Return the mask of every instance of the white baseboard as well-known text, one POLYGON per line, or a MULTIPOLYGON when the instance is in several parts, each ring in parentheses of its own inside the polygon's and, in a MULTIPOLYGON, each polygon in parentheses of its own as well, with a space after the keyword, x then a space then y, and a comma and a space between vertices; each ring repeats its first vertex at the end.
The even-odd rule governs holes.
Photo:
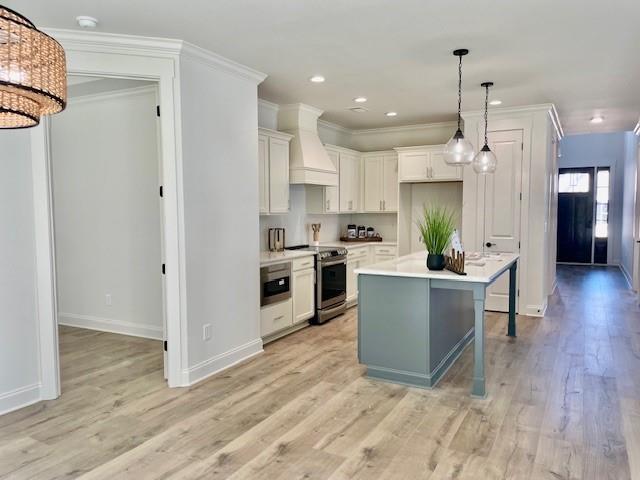
POLYGON ((259 338, 245 344, 201 362, 184 371, 183 377, 186 378, 188 385, 192 385, 205 379, 210 376, 220 372, 263 352, 263 341, 259 338))
POLYGON ((40 383, 29 385, 4 393, 0 393, 0 415, 2 415, 27 406, 37 402, 41 400, 40 391, 40 383))
POLYGON ((547 307, 547 303, 546 299, 543 305, 527 305, 522 309, 518 312, 521 316, 522 315, 537 317, 544 317, 547 307))
POLYGON ((631 276, 622 263, 621 263, 617 266, 619 266, 620 270, 625 278, 629 287, 629 288, 633 290, 633 281, 631 276))
POLYGON ((163 331, 162 327, 141 324, 106 318, 93 316, 59 312, 58 315, 58 324, 61 325, 88 329, 153 339, 159 340, 163 340, 163 331))

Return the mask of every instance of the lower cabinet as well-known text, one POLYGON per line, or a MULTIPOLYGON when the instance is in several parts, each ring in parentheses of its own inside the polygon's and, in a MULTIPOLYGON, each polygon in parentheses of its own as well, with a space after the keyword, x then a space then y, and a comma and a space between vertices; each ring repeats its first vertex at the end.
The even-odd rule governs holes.
POLYGON ((291 299, 271 305, 268 305, 261 308, 261 335, 264 337, 293 325, 292 312, 292 300, 291 299))
POLYGON ((372 264, 393 259, 397 257, 397 247, 393 245, 372 245, 370 246, 360 246, 348 247, 347 267, 346 270, 347 273, 346 302, 352 305, 357 303, 358 295, 358 277, 354 270, 372 264))
POLYGON ((378 263, 393 259, 397 257, 397 246, 375 246, 373 254, 373 263, 378 263))
POLYGON ((311 268, 292 272, 292 283, 293 315, 293 323, 301 322, 309 319, 313 317, 315 313, 315 269, 311 268))

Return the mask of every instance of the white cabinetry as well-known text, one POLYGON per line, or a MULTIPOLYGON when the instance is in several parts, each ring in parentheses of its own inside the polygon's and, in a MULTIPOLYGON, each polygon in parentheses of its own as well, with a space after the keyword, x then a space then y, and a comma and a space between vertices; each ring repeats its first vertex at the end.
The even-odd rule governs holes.
POLYGON ((347 280, 346 302, 350 304, 357 302, 358 294, 357 275, 355 274, 355 270, 370 263, 370 246, 359 246, 357 247, 348 247, 347 264, 346 272, 347 280))
POLYGON ((363 212, 396 212, 398 203, 398 164, 397 155, 393 152, 377 152, 373 153, 364 154, 362 158, 363 166, 363 212))
POLYGON ((357 212, 359 209, 360 187, 360 157, 356 152, 341 151, 339 158, 339 209, 341 213, 346 213, 357 212))
POLYGON ((292 312, 292 299, 287 300, 272 305, 268 305, 261 308, 261 335, 264 337, 268 336, 274 333, 292 326, 293 325, 292 312))
POLYGON ((260 213, 285 213, 289 211, 289 143, 292 136, 281 132, 260 128, 258 141, 259 177, 259 187, 260 213))
POLYGON ((373 253, 373 259, 372 263, 377 263, 393 259, 397 257, 397 247, 393 246, 374 246, 373 253))
POLYGON ((436 145, 432 146, 406 147, 400 147, 395 149, 398 153, 398 160, 399 182, 431 182, 462 181, 462 167, 453 167, 446 164, 443 153, 444 149, 444 145, 436 145))
POLYGON ((293 309, 293 324, 305 321, 313 317, 315 313, 315 280, 314 257, 306 257, 292 262, 292 287, 293 309))

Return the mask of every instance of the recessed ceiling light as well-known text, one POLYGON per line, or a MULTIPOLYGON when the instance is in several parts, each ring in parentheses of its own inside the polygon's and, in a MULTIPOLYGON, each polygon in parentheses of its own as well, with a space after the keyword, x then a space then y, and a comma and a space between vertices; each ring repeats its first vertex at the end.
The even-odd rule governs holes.
POLYGON ((493 106, 501 105, 503 101, 496 99, 489 102, 489 104, 493 106))
POLYGON ((386 112, 385 115, 388 117, 393 117, 397 116, 397 112, 391 111, 390 112, 386 112))
POLYGON ((593 124, 598 124, 603 123, 604 119, 604 117, 598 115, 591 118, 590 121, 593 124))
POLYGON ((359 103, 363 103, 367 101, 367 98, 365 97, 360 96, 353 99, 354 102, 359 103))
POLYGON ((80 27, 85 28, 94 28, 98 25, 98 20, 96 18, 88 16, 76 16, 76 21, 80 27))
POLYGON ((322 83, 325 81, 325 77, 321 75, 313 75, 309 80, 314 83, 322 83))

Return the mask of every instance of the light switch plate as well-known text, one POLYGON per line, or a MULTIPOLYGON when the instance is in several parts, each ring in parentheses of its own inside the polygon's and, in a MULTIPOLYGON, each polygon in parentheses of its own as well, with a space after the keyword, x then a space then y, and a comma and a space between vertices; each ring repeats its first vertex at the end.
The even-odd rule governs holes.
POLYGON ((205 340, 206 341, 211 339, 211 326, 210 324, 207 324, 203 325, 203 340, 205 340))

